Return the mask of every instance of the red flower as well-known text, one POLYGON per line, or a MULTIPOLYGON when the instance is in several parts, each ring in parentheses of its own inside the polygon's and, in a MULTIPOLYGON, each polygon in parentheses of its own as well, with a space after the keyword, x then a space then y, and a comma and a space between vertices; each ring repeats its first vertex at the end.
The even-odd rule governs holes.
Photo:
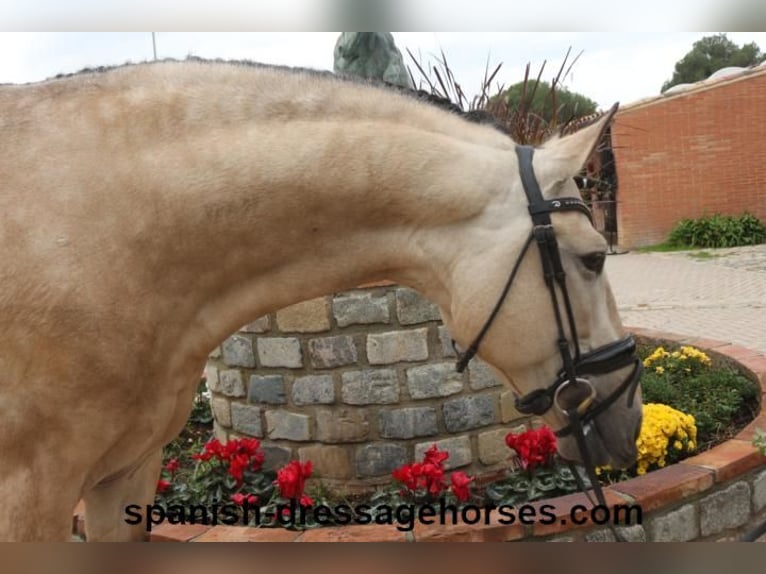
POLYGON ((432 464, 441 467, 442 463, 449 458, 449 453, 445 451, 439 451, 437 445, 433 444, 425 453, 423 461, 424 464, 432 464))
POLYGON ((174 459, 171 459, 165 464, 164 469, 172 474, 173 473, 174 473, 180 468, 180 464, 177 458, 172 458, 174 459))
POLYGON ((310 477, 313 467, 311 460, 304 463, 294 460, 278 471, 276 483, 277 481, 281 496, 285 498, 301 500, 304 495, 304 491, 306 479, 310 477))
POLYGON ((157 483, 157 487, 156 489, 157 493, 163 493, 169 489, 172 485, 170 481, 165 481, 167 480, 160 479, 157 483))
POLYGON ((469 477, 463 471, 456 471, 451 474, 451 484, 450 488, 459 502, 464 502, 470 499, 470 484, 474 479, 473 477, 469 477))
POLYGON ((258 471, 262 466, 265 458, 260 449, 261 443, 256 439, 243 438, 228 441, 224 446, 217 438, 207 442, 202 453, 193 455, 193 459, 200 461, 208 461, 214 458, 227 467, 227 472, 240 484, 244 481, 243 474, 248 469, 258 471))
POLYGON ((529 430, 525 432, 517 434, 509 433, 506 437, 506 445, 515 451, 519 459, 522 468, 532 470, 538 466, 548 464, 551 460, 556 451, 556 438, 549 427, 544 426, 536 430, 529 430))
POLYGON ((304 494, 305 495, 302 495, 299 501, 299 504, 304 507, 313 506, 314 502, 313 499, 308 496, 304 494))
POLYGON ((250 504, 255 504, 258 500, 258 496, 251 494, 238 493, 234 493, 236 494, 231 495, 231 499, 236 505, 243 506, 246 502, 250 504))
POLYGON ((425 452, 422 463, 413 463, 399 467, 392 472, 392 477, 404 486, 406 491, 411 494, 421 489, 434 496, 442 494, 445 488, 443 463, 450 457, 448 452, 438 451, 438 446, 434 445, 425 452))

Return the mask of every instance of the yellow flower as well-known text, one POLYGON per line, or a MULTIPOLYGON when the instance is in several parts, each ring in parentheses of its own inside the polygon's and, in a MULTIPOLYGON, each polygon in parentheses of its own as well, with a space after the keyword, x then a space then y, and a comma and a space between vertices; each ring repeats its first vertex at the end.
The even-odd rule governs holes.
POLYGON ((665 370, 664 367, 660 366, 658 366, 655 368, 655 372, 658 374, 663 374, 665 370))
POLYGON ((643 474, 652 467, 661 468, 667 464, 667 459, 671 445, 677 451, 684 451, 683 441, 688 439, 687 450, 692 451, 696 435, 696 428, 693 417, 663 404, 648 403, 643 406, 643 423, 637 442, 638 457, 636 470, 637 474, 643 474))

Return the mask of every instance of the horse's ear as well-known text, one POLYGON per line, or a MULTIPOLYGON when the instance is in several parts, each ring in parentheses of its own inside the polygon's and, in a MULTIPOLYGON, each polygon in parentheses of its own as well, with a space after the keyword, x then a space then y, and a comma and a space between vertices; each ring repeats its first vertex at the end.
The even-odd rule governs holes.
MULTIPOLYGON (((544 164, 540 166, 547 174, 561 180, 567 179, 579 173, 593 153, 616 114, 619 104, 615 103, 611 109, 591 124, 570 135, 554 138, 545 143, 539 151, 545 158, 544 164)), ((537 164, 534 171, 538 172, 537 164)))

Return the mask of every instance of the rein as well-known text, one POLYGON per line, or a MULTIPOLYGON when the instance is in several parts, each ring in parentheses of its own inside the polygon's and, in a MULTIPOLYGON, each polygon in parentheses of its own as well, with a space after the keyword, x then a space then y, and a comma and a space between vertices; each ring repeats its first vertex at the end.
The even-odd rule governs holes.
MULTIPOLYGON (((519 162, 519 170, 533 225, 499 298, 477 336, 462 354, 456 348, 457 359, 456 370, 462 373, 474 356, 507 298, 522 262, 533 241, 538 245, 545 284, 549 293, 557 327, 557 347, 562 360, 562 368, 554 382, 546 388, 538 389, 516 399, 516 408, 520 413, 540 415, 555 407, 563 413, 569 424, 553 433, 559 437, 573 435, 592 489, 599 504, 606 506, 606 500, 597 477, 591 454, 586 441, 587 425, 627 392, 628 408, 632 406, 643 368, 640 360, 635 356, 636 344, 631 335, 582 355, 558 244, 550 213, 565 211, 580 211, 592 221, 591 212, 582 199, 572 197, 549 200, 544 199, 533 170, 534 147, 517 145, 516 151, 519 162), (585 375, 603 374, 624 368, 633 364, 632 373, 609 395, 600 402, 597 398, 597 392, 585 375), (576 396, 575 402, 566 401, 564 395, 568 392, 576 396), (566 319, 567 329, 562 315, 559 292, 566 319)), ((570 467, 580 487, 592 504, 596 506, 575 466, 570 462, 570 467)), ((617 541, 626 540, 610 525, 617 541)))

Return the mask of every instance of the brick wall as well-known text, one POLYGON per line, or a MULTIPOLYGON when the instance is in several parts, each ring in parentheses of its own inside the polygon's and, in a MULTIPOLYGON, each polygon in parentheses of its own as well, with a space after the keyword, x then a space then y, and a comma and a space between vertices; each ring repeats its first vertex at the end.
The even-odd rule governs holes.
POLYGON ((475 358, 465 373, 456 373, 454 352, 435 306, 412 290, 394 285, 381 285, 311 300, 285 308, 242 328, 213 353, 207 367, 208 386, 211 391, 216 434, 221 439, 250 435, 262 440, 268 463, 278 467, 290 459, 313 460, 315 472, 325 483, 349 490, 390 481, 390 472, 397 466, 417 460, 433 442, 451 454, 445 466, 483 475, 507 467, 511 452, 503 441, 510 429, 522 431, 526 422, 514 408, 512 391, 505 390, 481 361, 475 358))
POLYGON ((619 243, 627 248, 663 242, 678 220, 717 213, 739 215, 746 210, 762 219, 766 219, 766 69, 759 68, 733 78, 703 83, 687 92, 629 105, 617 114, 612 130, 612 137, 618 177, 618 217, 619 243))

